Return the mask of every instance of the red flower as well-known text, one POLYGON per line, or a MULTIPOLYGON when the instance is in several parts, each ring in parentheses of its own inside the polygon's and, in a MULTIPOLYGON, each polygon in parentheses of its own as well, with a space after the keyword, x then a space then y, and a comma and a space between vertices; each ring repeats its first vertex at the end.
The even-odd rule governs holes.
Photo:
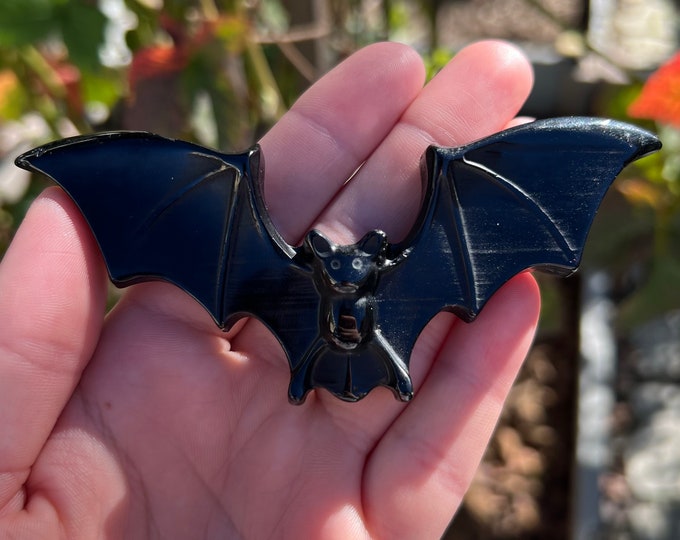
POLYGON ((161 19, 161 26, 172 38, 172 45, 155 45, 138 50, 133 57, 128 75, 130 87, 133 93, 141 81, 171 77, 180 73, 189 63, 191 58, 201 46, 205 44, 212 36, 214 31, 214 24, 207 22, 201 24, 195 34, 189 34, 176 20, 162 14, 161 19))
POLYGON ((54 99, 58 101, 64 100, 69 110, 69 115, 82 116, 83 112, 84 104, 81 85, 81 74, 78 68, 74 65, 70 63, 65 55, 53 54, 45 52, 43 58, 49 70, 49 83, 44 79, 40 82, 40 86, 43 91, 54 99))
POLYGON ((139 50, 134 56, 130 67, 129 76, 130 88, 135 89, 140 81, 147 79, 151 79, 178 73, 187 65, 188 60, 188 56, 186 52, 174 46, 154 46, 139 50))
POLYGON ((680 52, 674 56, 649 77, 637 99, 628 107, 628 114, 632 117, 650 119, 663 123, 680 127, 680 52))

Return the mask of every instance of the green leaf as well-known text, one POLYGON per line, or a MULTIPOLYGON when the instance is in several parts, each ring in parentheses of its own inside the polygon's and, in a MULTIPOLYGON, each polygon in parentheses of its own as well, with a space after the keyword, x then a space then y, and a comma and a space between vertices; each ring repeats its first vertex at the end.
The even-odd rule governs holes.
POLYGON ((423 58, 425 63, 427 76, 428 80, 432 79, 454 56, 453 52, 443 48, 437 48, 423 58))
POLYGON ((102 71, 95 73, 87 72, 83 73, 81 80, 81 88, 84 102, 99 102, 111 108, 122 96, 125 90, 125 84, 118 73, 110 71, 102 71))
POLYGON ((669 311, 678 309, 680 305, 680 288, 674 286, 680 279, 680 261, 678 252, 657 257, 654 261, 650 273, 642 286, 621 308, 618 315, 618 323, 621 329, 626 331, 642 324, 669 311))
POLYGON ((58 23, 55 19, 55 9, 58 5, 64 3, 60 0, 1 0, 0 5, 0 47, 9 48, 25 45, 44 40, 58 31, 58 23))
POLYGON ((107 19, 99 10, 94 2, 83 0, 79 2, 70 1, 61 6, 56 15, 58 19, 62 38, 68 50, 70 61, 81 69, 95 71, 100 68, 100 64, 98 51, 104 40, 104 35, 107 19))
POLYGON ((98 51, 104 40, 104 33, 107 19, 99 10, 94 0, 1 0, 0 5, 0 48, 11 49, 43 42, 56 36, 61 38, 68 50, 70 60, 81 69, 95 70, 100 67, 98 51))

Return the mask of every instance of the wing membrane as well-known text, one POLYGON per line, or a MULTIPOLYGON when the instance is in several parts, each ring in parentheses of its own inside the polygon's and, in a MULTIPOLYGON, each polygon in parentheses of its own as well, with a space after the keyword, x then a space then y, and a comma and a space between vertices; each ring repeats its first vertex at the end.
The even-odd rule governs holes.
POLYGON ((403 242, 391 246, 393 264, 382 277, 377 295, 383 331, 387 339, 408 356, 422 328, 440 310, 452 311, 466 321, 473 320, 494 292, 517 273, 529 268, 569 275, 579 265, 588 231, 607 189, 623 168, 632 161, 660 147, 658 139, 646 131, 616 121, 587 118, 563 118, 535 122, 510 129, 463 147, 455 148, 430 147, 424 159, 424 203, 417 221, 408 237, 403 242))
POLYGON ((18 159, 17 165, 48 175, 64 188, 81 210, 97 239, 113 282, 120 287, 147 280, 163 280, 175 284, 190 294, 206 308, 220 327, 227 328, 244 315, 257 316, 275 333, 291 358, 302 354, 316 335, 318 298, 308 275, 296 263, 297 250, 287 244, 275 230, 266 211, 262 192, 263 160, 258 146, 240 154, 224 154, 186 142, 168 139, 143 132, 111 132, 62 140, 31 151, 18 159))

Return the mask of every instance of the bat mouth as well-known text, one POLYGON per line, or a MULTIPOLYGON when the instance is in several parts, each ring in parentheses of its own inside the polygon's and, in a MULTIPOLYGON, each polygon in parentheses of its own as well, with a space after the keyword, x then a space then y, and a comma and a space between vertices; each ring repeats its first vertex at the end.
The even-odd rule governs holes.
POLYGON ((359 288, 357 284, 348 282, 344 282, 340 283, 333 283, 333 289, 341 293, 353 293, 357 292, 359 288))

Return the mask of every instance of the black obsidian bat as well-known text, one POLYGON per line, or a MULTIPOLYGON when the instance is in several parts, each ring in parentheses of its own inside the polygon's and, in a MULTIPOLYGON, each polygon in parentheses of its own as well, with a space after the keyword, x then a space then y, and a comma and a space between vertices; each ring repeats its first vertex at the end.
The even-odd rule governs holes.
POLYGON ((404 402, 414 396, 409 370, 409 355, 422 329, 439 310, 450 311, 470 323, 497 289, 518 272, 531 268, 567 275, 578 267, 589 227, 610 184, 626 164, 661 147, 656 137, 638 128, 615 121, 584 118, 564 118, 536 122, 516 127, 459 148, 429 147, 422 158, 422 206, 413 228, 403 241, 391 244, 381 230, 370 231, 354 245, 338 245, 316 230, 309 232, 300 246, 288 245, 273 226, 263 197, 264 161, 258 145, 241 154, 224 154, 189 143, 138 132, 115 132, 64 139, 33 150, 16 159, 20 167, 49 175, 69 193, 87 219, 103 253, 112 282, 120 287, 147 280, 165 280, 185 290, 208 310, 219 327, 227 330, 242 316, 256 316, 278 337, 291 365, 290 401, 300 404, 311 389, 322 386, 344 401, 357 401, 378 385, 389 387, 404 402))

